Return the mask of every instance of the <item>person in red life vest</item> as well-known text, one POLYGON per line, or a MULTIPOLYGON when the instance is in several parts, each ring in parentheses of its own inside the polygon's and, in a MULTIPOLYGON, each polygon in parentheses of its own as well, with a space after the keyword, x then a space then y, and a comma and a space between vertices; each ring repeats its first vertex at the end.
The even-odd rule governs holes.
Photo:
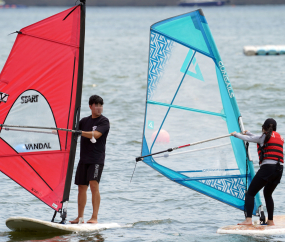
POLYGON ((267 225, 274 225, 273 216, 274 208, 274 204, 272 194, 275 189, 280 182, 282 176, 283 170, 283 149, 284 139, 280 134, 276 132, 277 124, 275 120, 269 117, 262 126, 262 135, 255 135, 248 131, 244 131, 242 134, 235 132, 231 133, 231 135, 237 138, 241 139, 245 141, 257 143, 257 151, 259 156, 259 160, 260 168, 253 179, 248 189, 245 199, 246 216, 246 220, 241 223, 238 223, 238 225, 252 225, 252 214, 254 206, 254 198, 257 193, 264 187, 263 191, 267 209, 268 214, 268 218, 267 225))

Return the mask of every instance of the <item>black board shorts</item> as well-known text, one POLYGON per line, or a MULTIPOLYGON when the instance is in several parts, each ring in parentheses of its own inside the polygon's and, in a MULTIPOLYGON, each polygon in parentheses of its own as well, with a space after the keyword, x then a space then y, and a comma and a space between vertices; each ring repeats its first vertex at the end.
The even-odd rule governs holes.
POLYGON ((75 179, 75 184, 78 185, 89 185, 89 181, 94 180, 96 180, 99 184, 101 177, 101 175, 103 171, 104 165, 96 164, 88 164, 80 163, 80 161, 77 167, 75 179))
POLYGON ((283 171, 283 165, 277 164, 266 164, 262 165, 256 174, 256 176, 257 176, 268 182, 275 184, 279 184, 282 177, 283 171))

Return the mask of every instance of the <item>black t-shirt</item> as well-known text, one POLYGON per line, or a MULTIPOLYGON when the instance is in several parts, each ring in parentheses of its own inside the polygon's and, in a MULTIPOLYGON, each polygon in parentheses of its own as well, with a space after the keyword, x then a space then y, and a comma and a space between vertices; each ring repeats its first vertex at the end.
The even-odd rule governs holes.
POLYGON ((97 118, 92 118, 92 115, 88 116, 90 117, 86 117, 80 120, 79 125, 79 129, 83 131, 95 131, 95 130, 103 134, 100 138, 96 139, 96 143, 92 143, 89 138, 88 138, 81 136, 80 147, 80 163, 91 164, 104 164, 105 156, 105 151, 106 141, 109 131, 110 127, 108 118, 102 115, 97 118))

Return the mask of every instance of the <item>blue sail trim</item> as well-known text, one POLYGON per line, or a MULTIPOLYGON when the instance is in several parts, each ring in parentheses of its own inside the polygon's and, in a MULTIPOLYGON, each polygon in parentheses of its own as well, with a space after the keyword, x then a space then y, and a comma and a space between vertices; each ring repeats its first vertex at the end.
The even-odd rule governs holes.
POLYGON ((151 28, 154 28, 160 26, 162 24, 164 24, 168 22, 172 22, 174 20, 182 19, 188 16, 189 16, 190 18, 193 13, 191 11, 190 13, 182 14, 178 16, 174 17, 172 17, 168 19, 155 23, 152 25, 151 24, 151 28))
POLYGON ((167 38, 184 46, 191 49, 195 50, 197 52, 207 56, 213 59, 215 59, 215 57, 214 56, 199 49, 194 46, 187 44, 174 38, 173 38, 170 36, 157 30, 153 29, 151 29, 151 31, 163 36, 167 38))
MULTIPOLYGON (((194 51, 193 55, 187 67, 178 87, 173 98, 171 102, 171 106, 174 101, 179 90, 183 82, 187 72, 191 64, 196 53, 196 51, 194 51)), ((165 116, 161 124, 153 142, 151 146, 150 153, 156 140, 165 121, 166 117, 167 117, 171 107, 169 107, 165 116)))
MULTIPOLYGON (((182 178, 184 179, 180 178, 176 179, 175 178, 172 180, 177 181, 182 180, 186 181, 195 180, 205 180, 220 179, 235 178, 244 178, 246 177, 245 173, 244 175, 236 175, 220 176, 212 176, 202 177, 198 177, 182 178)), ((179 173, 181 173, 180 171, 179 173)))
POLYGON ((202 170, 198 170, 184 171, 175 171, 178 173, 188 173, 203 172, 218 171, 229 171, 240 170, 238 169, 204 169, 202 170))
POLYGON ((202 110, 191 108, 175 105, 171 105, 171 104, 164 103, 148 100, 147 99, 147 103, 150 104, 165 106, 167 107, 180 109, 190 111, 202 113, 216 116, 219 116, 223 118, 226 118, 226 115, 225 114, 212 112, 210 111, 202 110))

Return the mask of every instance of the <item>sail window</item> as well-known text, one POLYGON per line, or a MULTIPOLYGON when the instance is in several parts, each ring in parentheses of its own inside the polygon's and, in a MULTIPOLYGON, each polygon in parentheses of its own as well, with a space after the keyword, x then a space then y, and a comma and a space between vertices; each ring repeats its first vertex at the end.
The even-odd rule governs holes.
POLYGON ((47 151, 60 150, 59 138, 56 129, 56 125, 52 111, 46 99, 42 94, 37 91, 33 90, 27 90, 21 94, 15 102, 10 111, 6 119, 4 124, 24 126, 47 127, 54 127, 55 130, 48 131, 43 129, 37 129, 35 130, 27 129, 7 128, 2 130, 0 136, 4 140, 19 153, 24 152, 30 152, 47 151))

